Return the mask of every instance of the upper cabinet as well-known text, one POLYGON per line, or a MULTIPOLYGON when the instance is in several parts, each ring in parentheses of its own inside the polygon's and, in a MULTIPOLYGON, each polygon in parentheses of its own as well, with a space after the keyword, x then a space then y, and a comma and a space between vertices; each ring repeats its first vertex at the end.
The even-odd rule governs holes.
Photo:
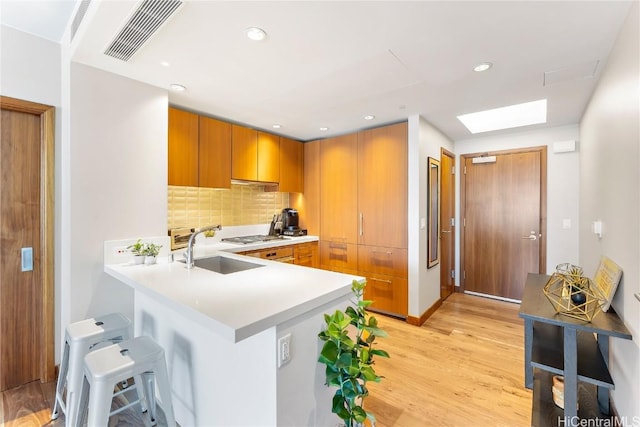
POLYGON ((248 181, 272 182, 278 182, 280 171, 279 137, 275 135, 234 124, 232 127, 232 144, 231 167, 233 179, 248 181))
POLYGON ((199 182, 198 186, 202 187, 219 188, 230 188, 231 184, 231 124, 208 117, 199 116, 199 182))
POLYGON ((280 139, 278 136, 264 132, 258 131, 257 136, 257 181, 266 182, 279 182, 280 176, 280 139))
POLYGON ((169 107, 168 124, 168 184, 178 186, 198 186, 198 175, 199 171, 198 160, 199 141, 198 122, 198 116, 199 115, 169 107))
POLYGON ((181 186, 224 188, 230 188, 231 180, 230 169, 231 137, 231 124, 185 111, 169 107, 168 154, 168 185, 181 186))
POLYGON ((304 190, 304 144, 285 137, 280 137, 280 145, 279 150, 280 162, 279 191, 284 192, 295 192, 302 193, 304 190))
POLYGON ((257 181, 257 164, 258 158, 257 151, 258 147, 257 142, 257 131, 243 126, 232 124, 232 143, 231 166, 232 179, 253 181, 257 181))
POLYGON ((169 111, 168 148, 168 185, 219 188, 230 188, 232 179, 258 182, 279 183, 279 192, 303 192, 304 158, 304 147, 302 143, 276 135, 170 107, 169 111))

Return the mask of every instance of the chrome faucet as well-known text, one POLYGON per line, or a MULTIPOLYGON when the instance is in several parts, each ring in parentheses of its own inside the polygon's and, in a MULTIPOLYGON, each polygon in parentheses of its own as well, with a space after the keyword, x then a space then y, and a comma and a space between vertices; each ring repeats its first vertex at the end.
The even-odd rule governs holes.
POLYGON ((213 226, 208 226, 200 228, 194 229, 194 231, 191 235, 189 239, 187 249, 184 255, 186 262, 186 266, 188 270, 194 267, 193 244, 194 246, 196 234, 197 235, 203 232, 217 230, 222 230, 221 224, 213 226))

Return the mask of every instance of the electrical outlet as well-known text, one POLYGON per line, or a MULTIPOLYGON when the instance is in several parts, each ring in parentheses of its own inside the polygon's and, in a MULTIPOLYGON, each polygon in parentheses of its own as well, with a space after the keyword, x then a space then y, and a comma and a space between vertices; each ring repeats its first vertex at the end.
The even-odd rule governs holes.
POLYGON ((113 248, 114 254, 115 255, 122 255, 129 254, 131 253, 127 246, 119 246, 113 248))
POLYGON ((282 367, 284 364, 288 363, 291 359, 291 335, 290 333, 278 339, 278 368, 282 367))

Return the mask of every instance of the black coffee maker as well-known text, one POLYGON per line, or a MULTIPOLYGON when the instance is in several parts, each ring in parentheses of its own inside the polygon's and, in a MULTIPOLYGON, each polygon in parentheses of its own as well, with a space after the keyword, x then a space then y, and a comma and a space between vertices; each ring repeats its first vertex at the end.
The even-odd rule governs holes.
POLYGON ((299 230, 298 212, 296 209, 290 208, 286 208, 282 210, 282 231, 289 230, 299 230))

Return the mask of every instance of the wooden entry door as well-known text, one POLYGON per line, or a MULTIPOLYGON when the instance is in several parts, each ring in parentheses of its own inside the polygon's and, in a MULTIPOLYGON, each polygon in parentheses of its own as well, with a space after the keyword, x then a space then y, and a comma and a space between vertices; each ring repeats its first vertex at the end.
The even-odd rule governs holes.
POLYGON ((441 197, 440 212, 441 235, 440 236, 441 253, 440 272, 440 296, 443 301, 446 298, 454 291, 455 251, 455 156, 447 150, 441 149, 441 181, 441 188, 440 193, 441 197))
POLYGON ((50 381, 55 378, 54 353, 53 238, 53 152, 54 140, 52 107, 0 96, 1 118, 0 161, 0 392, 35 380, 50 381), (32 269, 29 269, 22 253, 22 248, 32 248, 32 269))
POLYGON ((463 211, 464 222, 463 241, 463 282, 465 291, 517 300, 521 299, 527 272, 542 273, 546 268, 545 228, 546 194, 546 147, 510 152, 494 153, 496 162, 486 162, 490 157, 464 156, 463 211))

